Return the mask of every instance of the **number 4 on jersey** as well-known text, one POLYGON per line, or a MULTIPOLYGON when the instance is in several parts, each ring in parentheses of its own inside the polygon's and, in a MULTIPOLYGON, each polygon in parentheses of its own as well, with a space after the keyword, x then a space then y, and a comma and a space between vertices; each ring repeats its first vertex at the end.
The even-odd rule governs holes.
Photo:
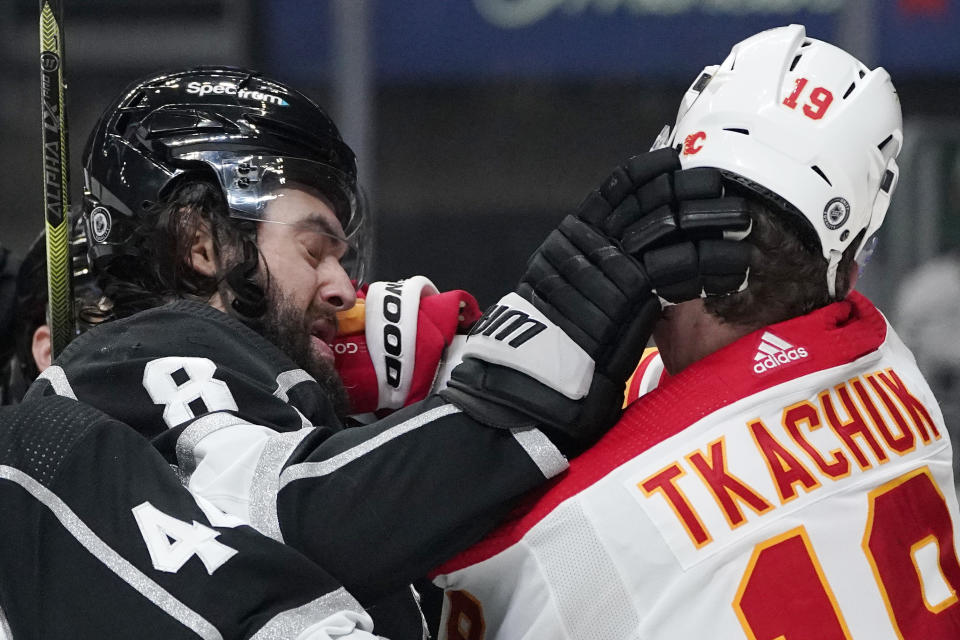
POLYGON ((215 540, 221 533, 198 522, 187 523, 164 513, 147 501, 131 509, 133 513, 150 555, 153 566, 158 570, 176 574, 193 555, 199 556, 207 571, 211 575, 238 551, 215 540))

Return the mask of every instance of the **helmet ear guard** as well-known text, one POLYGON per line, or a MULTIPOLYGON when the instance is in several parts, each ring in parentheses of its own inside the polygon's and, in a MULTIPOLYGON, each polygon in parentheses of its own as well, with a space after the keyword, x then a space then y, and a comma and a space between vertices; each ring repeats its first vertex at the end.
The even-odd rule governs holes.
POLYGON ((895 130, 879 147, 880 152, 885 156, 886 163, 873 206, 869 224, 866 229, 863 240, 857 251, 858 257, 870 238, 875 237, 885 219, 888 210, 891 197, 899 182, 899 167, 895 159, 903 145, 903 139, 902 130, 895 130))
POLYGON ((736 45, 721 65, 707 66, 684 95, 673 131, 658 138, 658 145, 677 147, 683 168, 706 166, 719 168, 725 175, 774 203, 789 205, 778 208, 799 213, 819 241, 819 250, 828 264, 828 287, 832 297, 836 292, 836 267, 845 249, 858 240, 858 254, 881 225, 899 174, 895 159, 902 145, 902 120, 898 97, 885 69, 869 69, 838 47, 807 37, 803 26, 793 25, 761 32, 736 45))

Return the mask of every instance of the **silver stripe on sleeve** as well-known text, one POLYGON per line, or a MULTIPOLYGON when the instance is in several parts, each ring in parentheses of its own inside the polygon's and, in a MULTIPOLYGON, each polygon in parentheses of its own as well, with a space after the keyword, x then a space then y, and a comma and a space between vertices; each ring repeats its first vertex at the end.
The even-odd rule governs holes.
POLYGON ((291 404, 287 405, 295 411, 299 417, 301 421, 301 428, 309 428, 314 426, 303 414, 296 406, 291 404))
POLYGON ((528 454, 547 479, 551 478, 566 470, 569 465, 567 460, 550 440, 538 429, 532 427, 511 429, 512 435, 528 454))
POLYGON ((181 469, 181 480, 186 484, 196 469, 195 449, 202 440, 209 435, 221 429, 241 424, 249 424, 248 422, 232 414, 224 412, 216 412, 202 416, 185 428, 178 438, 176 445, 176 455, 178 464, 181 469))
POLYGON ((180 483, 186 488, 188 488, 189 478, 178 465, 174 464, 167 464, 171 470, 175 475, 180 483))
POLYGON ((301 369, 295 369, 280 373, 276 379, 278 387, 272 394, 285 402, 289 402, 288 392, 291 388, 303 382, 310 381, 314 381, 314 378, 305 371, 301 369))
POLYGON ((77 397, 68 381, 64 371, 60 366, 53 365, 49 367, 38 376, 49 381, 53 389, 57 395, 77 400, 77 397))
POLYGON ((309 627, 339 612, 348 611, 367 615, 361 606, 343 587, 338 589, 297 608, 282 612, 266 623, 257 633, 252 636, 250 640, 289 640, 295 638, 309 627))
POLYGON ((445 416, 461 412, 455 405, 446 404, 425 412, 392 427, 372 438, 327 460, 316 462, 307 462, 293 465, 284 470, 281 475, 278 491, 282 489, 290 483, 296 480, 311 477, 317 477, 330 474, 354 460, 398 437, 445 416))
POLYGON ((7 479, 19 485, 50 510, 67 531, 90 553, 125 582, 159 608, 202 638, 210 640, 222 640, 222 636, 212 624, 161 587, 98 537, 59 497, 33 478, 18 469, 5 465, 0 465, 0 479, 7 479))
POLYGON ((291 453, 314 429, 310 427, 294 432, 281 433, 269 438, 265 444, 255 469, 251 483, 248 508, 250 516, 250 524, 261 533, 284 543, 280 527, 276 503, 281 469, 291 453))
POLYGON ((11 628, 3 610, 0 606, 0 640, 13 640, 13 637, 11 628))

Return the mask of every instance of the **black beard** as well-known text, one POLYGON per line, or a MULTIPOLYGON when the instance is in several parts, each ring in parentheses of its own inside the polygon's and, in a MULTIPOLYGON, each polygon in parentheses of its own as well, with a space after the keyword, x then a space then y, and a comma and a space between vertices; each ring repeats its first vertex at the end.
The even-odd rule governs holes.
POLYGON ((306 327, 305 317, 288 298, 279 291, 277 287, 271 287, 267 294, 267 311, 259 320, 257 327, 260 333, 315 379, 331 404, 337 416, 343 419, 349 412, 349 398, 340 376, 331 362, 316 355, 311 346, 312 337, 306 327))

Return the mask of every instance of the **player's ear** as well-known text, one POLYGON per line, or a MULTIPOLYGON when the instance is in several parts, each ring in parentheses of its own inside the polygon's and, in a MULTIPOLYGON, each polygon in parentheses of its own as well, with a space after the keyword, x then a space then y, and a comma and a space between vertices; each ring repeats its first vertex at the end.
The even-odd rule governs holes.
POLYGON ((42 373, 46 369, 51 365, 52 357, 52 342, 50 329, 47 324, 41 324, 34 332, 32 337, 31 352, 38 371, 42 373))
POLYGON ((217 265, 216 252, 210 227, 206 220, 200 220, 196 228, 188 256, 187 262, 194 270, 203 275, 211 277, 215 276, 217 272, 217 265))

